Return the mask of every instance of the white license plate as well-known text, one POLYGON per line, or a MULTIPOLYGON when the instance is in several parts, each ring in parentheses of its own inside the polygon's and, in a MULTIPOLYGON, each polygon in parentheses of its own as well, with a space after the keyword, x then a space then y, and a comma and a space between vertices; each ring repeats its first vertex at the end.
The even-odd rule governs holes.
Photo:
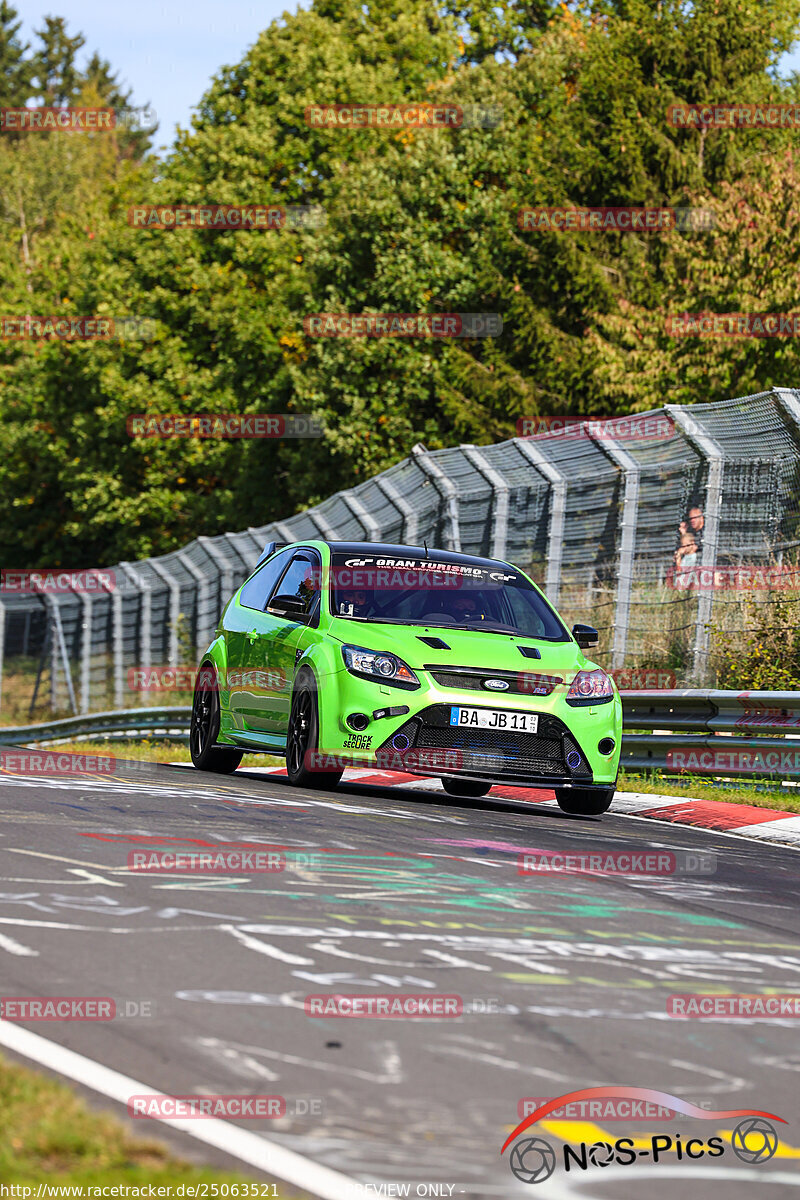
POLYGON ((465 708, 458 706, 451 706, 450 726, 454 726, 531 733, 536 733, 538 729, 538 714, 533 714, 504 710, 465 708))

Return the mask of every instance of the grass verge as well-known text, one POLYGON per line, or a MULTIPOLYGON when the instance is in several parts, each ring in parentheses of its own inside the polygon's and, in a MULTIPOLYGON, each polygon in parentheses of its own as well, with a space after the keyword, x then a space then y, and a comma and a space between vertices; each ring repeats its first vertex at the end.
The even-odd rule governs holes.
MULTIPOLYGON (((0 1057, 0 1126, 4 1132, 0 1144, 0 1182, 27 1185, 33 1183, 86 1186, 127 1184, 133 1186, 191 1184, 250 1184, 255 1177, 208 1167, 197 1167, 174 1156, 168 1148, 154 1138, 132 1135, 114 1115, 93 1111, 70 1087, 0 1057)), ((279 1182, 268 1191, 283 1200, 291 1200, 299 1195, 279 1182)))

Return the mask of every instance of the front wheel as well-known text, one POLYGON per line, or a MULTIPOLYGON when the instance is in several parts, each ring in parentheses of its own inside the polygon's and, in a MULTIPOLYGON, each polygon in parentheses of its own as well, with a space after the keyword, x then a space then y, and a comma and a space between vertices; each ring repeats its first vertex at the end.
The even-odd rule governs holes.
POLYGON ((441 782, 444 789, 449 795, 475 798, 484 796, 488 793, 492 785, 491 783, 457 778, 459 777, 442 777, 441 782))
POLYGON ((593 816, 602 814, 609 808, 615 793, 615 787, 604 787, 563 789, 555 789, 555 796, 561 810, 570 815, 581 816, 593 816))
POLYGON ((344 769, 323 769, 323 763, 318 764, 313 760, 320 759, 318 743, 319 739, 319 725, 316 689, 305 676, 293 693, 286 745, 286 757, 287 777, 292 785, 313 788, 332 788, 339 784, 344 769))
POLYGON ((199 671, 195 686, 190 728, 190 753, 193 764, 197 769, 225 774, 233 773, 239 765, 243 756, 243 750, 229 746, 219 746, 215 744, 220 730, 220 713, 218 683, 215 672, 206 664, 199 671))

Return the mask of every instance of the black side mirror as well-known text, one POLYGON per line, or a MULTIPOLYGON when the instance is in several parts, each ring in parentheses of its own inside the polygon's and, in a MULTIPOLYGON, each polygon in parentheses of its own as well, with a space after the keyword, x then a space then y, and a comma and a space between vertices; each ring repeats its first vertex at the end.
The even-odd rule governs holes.
POLYGON ((572 635, 581 649, 585 649, 596 648, 599 644, 599 635, 596 629, 588 625, 577 623, 572 627, 572 635))
POLYGON ((296 596, 280 594, 272 598, 267 607, 267 611, 279 616, 294 619, 301 623, 308 623, 310 618, 306 611, 304 602, 296 596))

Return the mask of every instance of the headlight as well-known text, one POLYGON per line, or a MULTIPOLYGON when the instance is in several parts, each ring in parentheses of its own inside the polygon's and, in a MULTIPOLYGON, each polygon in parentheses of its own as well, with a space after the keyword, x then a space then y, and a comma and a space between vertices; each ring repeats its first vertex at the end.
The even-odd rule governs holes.
POLYGON ((402 660, 389 652, 376 652, 358 646, 346 645, 342 649, 345 665, 352 674, 372 680, 407 689, 416 689, 421 685, 413 670, 402 660))
POLYGON ((605 672, 599 669, 593 670, 582 670, 575 676, 566 698, 566 702, 572 706, 585 706, 605 703, 611 701, 614 695, 611 679, 605 672))

